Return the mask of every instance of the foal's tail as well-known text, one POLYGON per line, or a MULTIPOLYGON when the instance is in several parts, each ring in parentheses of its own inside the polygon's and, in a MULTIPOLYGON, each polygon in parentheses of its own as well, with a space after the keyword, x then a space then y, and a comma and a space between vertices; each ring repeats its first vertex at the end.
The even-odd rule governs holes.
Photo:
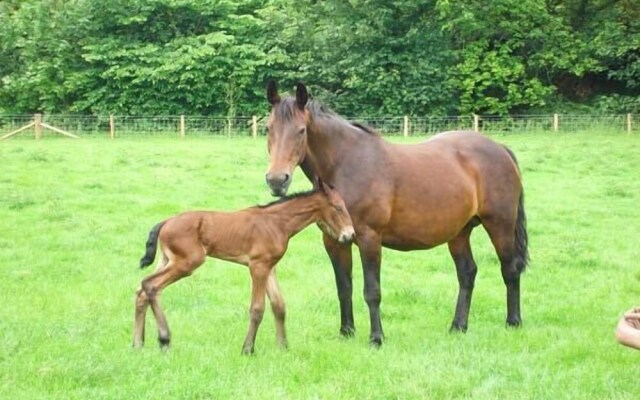
MULTIPOLYGON (((528 236, 526 227, 527 221, 524 206, 524 189, 522 189, 520 193, 517 214, 515 233, 515 250, 516 266, 519 272, 523 272, 526 268, 529 262, 528 243, 528 236)), ((519 169, 517 160, 513 152, 505 146, 504 147, 518 168, 519 169)))
POLYGON ((162 221, 154 226, 149 233, 148 239, 146 243, 146 251, 145 255, 141 258, 140 263, 140 268, 144 268, 152 264, 155 258, 157 247, 157 243, 160 230, 167 221, 162 221))

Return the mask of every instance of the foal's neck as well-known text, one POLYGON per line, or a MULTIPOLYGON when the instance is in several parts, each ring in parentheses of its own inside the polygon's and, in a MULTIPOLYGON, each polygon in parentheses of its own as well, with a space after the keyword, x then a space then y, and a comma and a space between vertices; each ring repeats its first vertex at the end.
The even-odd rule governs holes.
POLYGON ((265 215, 269 217, 270 222, 275 225, 289 238, 296 234, 309 225, 319 220, 321 199, 322 194, 317 192, 308 195, 304 195, 281 202, 264 209, 265 215))

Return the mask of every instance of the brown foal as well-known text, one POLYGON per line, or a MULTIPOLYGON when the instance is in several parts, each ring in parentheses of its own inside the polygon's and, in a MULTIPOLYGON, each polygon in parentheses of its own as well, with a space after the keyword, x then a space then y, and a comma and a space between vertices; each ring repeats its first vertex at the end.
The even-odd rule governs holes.
POLYGON ((248 266, 252 281, 252 287, 249 328, 242 349, 245 354, 253 353, 256 334, 264 313, 266 292, 275 317, 277 341, 285 349, 287 345, 285 330, 285 307, 275 274, 275 266, 285 253, 290 238, 312 223, 317 223, 325 233, 341 243, 348 243, 353 240, 355 234, 351 219, 341 196, 331 187, 318 180, 316 184, 317 190, 288 196, 265 206, 257 206, 234 212, 215 212, 195 211, 182 213, 157 224, 149 233, 146 253, 139 263, 142 269, 154 261, 158 240, 163 256, 155 272, 141 281, 135 304, 135 321, 133 347, 143 347, 146 309, 150 305, 158 325, 158 338, 161 348, 167 348, 170 342, 170 333, 166 318, 159 302, 160 295, 163 289, 182 278, 188 276, 205 261, 206 255, 248 266))

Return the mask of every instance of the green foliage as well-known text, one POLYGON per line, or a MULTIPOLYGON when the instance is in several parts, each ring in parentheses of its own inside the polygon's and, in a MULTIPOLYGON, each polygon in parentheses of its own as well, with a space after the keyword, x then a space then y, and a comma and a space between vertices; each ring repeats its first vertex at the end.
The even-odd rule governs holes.
MULTIPOLYGON (((606 96, 640 97, 640 11, 635 0, 498 0, 490 2, 478 0, 361 0, 337 1, 291 0, 7 0, 0 3, 0 113, 59 112, 138 114, 197 114, 223 116, 262 114, 267 110, 263 91, 266 80, 275 77, 287 91, 300 79, 310 85, 312 92, 344 115, 504 114, 551 108, 554 104, 574 101, 596 108, 605 103, 596 99, 606 96)), ((622 107, 630 102, 617 102, 622 107)))

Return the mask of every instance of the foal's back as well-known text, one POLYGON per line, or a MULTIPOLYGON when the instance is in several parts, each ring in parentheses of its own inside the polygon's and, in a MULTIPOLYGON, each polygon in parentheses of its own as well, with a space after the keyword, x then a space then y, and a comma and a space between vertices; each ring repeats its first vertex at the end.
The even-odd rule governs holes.
POLYGON ((160 232, 159 238, 164 250, 182 257, 198 257, 206 255, 247 265, 254 241, 254 234, 261 221, 258 215, 250 209, 233 212, 201 211, 192 211, 178 214, 167 221, 160 232))

